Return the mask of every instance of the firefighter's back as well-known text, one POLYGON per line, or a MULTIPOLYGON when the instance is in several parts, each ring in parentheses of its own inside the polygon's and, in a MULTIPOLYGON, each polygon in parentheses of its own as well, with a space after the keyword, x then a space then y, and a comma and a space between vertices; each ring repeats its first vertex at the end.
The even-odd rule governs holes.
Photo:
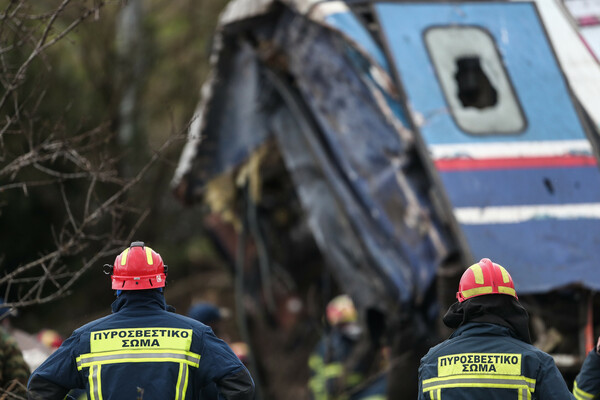
POLYGON ((508 327, 496 324, 471 322, 462 326, 446 341, 433 348, 423 357, 419 371, 420 376, 419 399, 474 399, 498 400, 503 399, 568 399, 573 397, 566 390, 565 383, 554 363, 552 357, 531 345, 517 338, 508 327))
POLYGON ((82 327, 77 348, 77 367, 82 377, 86 379, 89 392, 99 398, 137 398, 150 399, 183 398, 187 392, 191 395, 195 388, 202 386, 195 371, 199 368, 204 331, 210 329, 194 321, 160 309, 146 310, 134 306, 122 310, 96 323, 82 327))

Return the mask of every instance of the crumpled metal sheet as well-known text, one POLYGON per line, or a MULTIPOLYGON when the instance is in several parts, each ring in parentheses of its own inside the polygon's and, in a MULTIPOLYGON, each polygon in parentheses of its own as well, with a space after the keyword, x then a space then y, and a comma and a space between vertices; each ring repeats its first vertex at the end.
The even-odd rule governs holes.
POLYGON ((196 125, 202 138, 180 163, 187 163, 174 182, 185 189, 185 199, 198 200, 207 181, 240 165, 269 137, 275 137, 293 180, 314 237, 338 282, 355 300, 360 308, 375 308, 389 313, 399 304, 409 307, 421 304, 430 288, 440 264, 454 250, 430 197, 432 184, 414 146, 411 133, 402 123, 401 107, 373 80, 370 57, 361 57, 361 52, 336 31, 315 22, 288 8, 253 28, 246 27, 245 35, 228 34, 222 40, 210 97, 202 109, 202 122, 196 125), (254 47, 243 37, 253 37, 254 47))
MULTIPOLYGON (((175 172, 171 185, 178 198, 187 203, 192 202, 201 197, 195 188, 202 186, 208 175, 221 168, 227 169, 230 165, 223 166, 219 161, 215 162, 212 151, 206 152, 202 149, 211 148, 211 144, 201 143, 208 139, 206 132, 212 129, 206 125, 211 113, 210 108, 213 103, 219 103, 220 93, 236 85, 230 83, 232 64, 237 63, 246 67, 238 75, 243 78, 256 73, 256 60, 249 60, 252 56, 248 54, 249 47, 233 39, 244 28, 226 29, 231 25, 274 14, 275 5, 285 5, 289 11, 302 15, 308 20, 314 21, 335 31, 359 52, 369 59, 369 67, 371 78, 391 96, 397 96, 396 89, 393 85, 383 53, 356 18, 349 17, 348 8, 345 2, 336 0, 329 1, 317 0, 235 0, 230 2, 220 17, 214 40, 210 59, 211 71, 201 90, 201 98, 189 128, 188 139, 175 172), (197 176, 200 169, 202 177, 197 176)), ((253 142, 253 148, 265 137, 261 137, 253 142)), ((265 23, 276 25, 276 17, 265 23)), ((247 156, 242 149, 237 152, 242 157, 247 156)), ((377 100, 387 108, 380 96, 377 100)), ((402 127, 397 125, 397 130, 402 133, 402 127)), ((244 147, 247 143, 241 142, 239 147, 244 147)), ((249 96, 248 91, 253 89, 244 89, 249 96)))
MULTIPOLYGON (((404 140, 374 98, 373 88, 369 87, 344 50, 345 43, 332 31, 298 16, 289 15, 289 19, 282 22, 274 39, 279 49, 293 49, 287 53, 291 73, 302 102, 309 108, 305 112, 307 122, 313 119, 316 128, 303 130, 304 139, 308 144, 308 150, 296 151, 299 143, 285 144, 291 140, 288 130, 274 128, 293 176, 296 171, 294 160, 309 151, 333 194, 337 205, 330 213, 344 214, 349 224, 344 229, 350 229, 359 238, 360 246, 352 246, 353 251, 364 252, 364 260, 352 263, 340 257, 332 268, 365 268, 381 279, 389 297, 398 299, 402 303, 419 303, 432 282, 440 261, 449 254, 448 243, 428 195, 427 177, 410 140, 404 140)), ((333 252, 344 248, 341 242, 338 250, 329 245, 343 229, 332 229, 323 222, 324 216, 315 220, 313 227, 317 241, 321 235, 323 250, 333 252)), ((320 192, 315 190, 313 199, 305 198, 307 213, 314 213, 321 203, 320 192)), ((298 188, 308 190, 314 184, 311 180, 295 177, 298 188)))
POLYGON ((205 87, 206 94, 189 129, 188 140, 172 183, 178 197, 187 204, 201 200, 204 186, 207 181, 220 174, 228 172, 239 165, 248 158, 252 151, 262 144, 269 136, 267 120, 268 112, 263 106, 260 99, 262 95, 259 61, 255 53, 248 44, 232 44, 224 50, 216 67, 216 73, 210 82, 210 86, 205 87))
POLYGON ((268 13, 275 4, 282 4, 298 13, 309 16, 314 12, 315 18, 322 18, 330 12, 339 10, 340 7, 346 7, 344 1, 334 0, 329 1, 317 0, 234 0, 229 3, 219 19, 219 25, 222 26, 261 16, 268 13))

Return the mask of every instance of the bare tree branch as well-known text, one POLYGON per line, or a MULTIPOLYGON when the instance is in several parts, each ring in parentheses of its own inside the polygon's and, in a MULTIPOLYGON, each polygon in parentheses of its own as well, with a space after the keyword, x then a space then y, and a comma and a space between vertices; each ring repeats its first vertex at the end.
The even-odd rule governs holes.
POLYGON ((60 15, 66 5, 71 1, 65 0, 57 10, 52 15, 51 19, 37 45, 23 64, 19 67, 12 80, 6 87, 6 91, 0 99, 0 107, 2 107, 7 98, 19 85, 24 80, 26 72, 32 61, 36 59, 40 54, 63 38, 87 18, 105 5, 104 1, 98 2, 91 8, 86 10, 66 28, 51 40, 46 43, 47 35, 57 16, 60 15))
POLYGON ((12 0, 0 14, 0 82, 4 91, 0 97, 0 214, 5 216, 16 202, 38 199, 42 194, 54 216, 60 216, 61 221, 29 228, 46 231, 46 248, 37 248, 30 257, 9 260, 0 252, 0 294, 8 307, 17 308, 50 302, 68 294, 80 277, 129 242, 150 212, 148 205, 137 204, 131 195, 135 187, 147 179, 152 168, 168 161, 166 155, 171 146, 185 139, 184 129, 171 136, 141 164, 136 167, 134 177, 126 178, 119 172, 119 164, 123 156, 110 144, 115 142, 114 115, 95 124, 83 117, 76 123, 66 117, 70 105, 65 105, 60 112, 48 116, 47 98, 57 99, 36 72, 49 73, 54 52, 62 46, 56 46, 92 15, 98 16, 97 12, 108 2, 96 0, 84 7, 69 0, 61 0, 52 12, 36 12, 32 4, 24 0, 12 0))

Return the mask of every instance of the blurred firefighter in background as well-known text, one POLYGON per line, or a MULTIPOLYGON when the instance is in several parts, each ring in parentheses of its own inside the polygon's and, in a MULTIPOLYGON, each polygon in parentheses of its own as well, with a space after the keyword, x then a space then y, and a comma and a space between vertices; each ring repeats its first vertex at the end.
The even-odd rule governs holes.
POLYGON ((78 329, 39 367, 34 371, 28 383, 28 399, 62 400, 70 389, 85 389, 90 399, 168 399, 199 398, 201 389, 211 383, 215 383, 220 399, 252 400, 254 396, 254 383, 248 371, 225 342, 217 338, 209 327, 193 319, 175 314, 166 304, 163 293, 166 282, 167 270, 160 255, 142 242, 134 242, 115 258, 114 265, 105 265, 105 272, 111 275, 112 289, 117 291, 117 298, 112 306, 113 314, 89 323, 78 329))
POLYGON ((442 321, 455 331, 449 339, 434 347, 423 357, 419 370, 419 399, 442 399, 446 400, 461 399, 514 399, 561 400, 573 398, 552 357, 531 344, 528 313, 519 303, 513 280, 505 268, 485 258, 467 269, 462 275, 457 296, 458 301, 451 306, 442 321))
MULTIPOLYGON (((2 326, 0 326, 0 395, 5 395, 5 393, 9 393, 21 396, 26 395, 26 387, 30 372, 29 367, 25 361, 22 353, 14 337, 2 326)), ((0 308, 0 319, 4 324, 7 317, 11 315, 11 310, 5 307, 0 308)), ((5 397, 9 399, 14 397, 5 397)))
MULTIPOLYGON (((214 334, 227 342, 229 342, 228 337, 223 336, 223 331, 222 327, 223 319, 229 315, 227 309, 221 309, 212 303, 205 301, 200 301, 193 304, 189 309, 187 315, 196 320, 211 328, 214 334)), ((219 397, 217 386, 213 381, 206 386, 202 388, 200 398, 203 399, 218 399, 219 397)), ((243 364, 246 365, 248 351, 247 347, 244 348, 241 343, 228 343, 230 348, 243 364)))
POLYGON ((600 397, 600 338, 599 336, 596 346, 588 354, 581 369, 574 382, 573 393, 576 399, 581 400, 585 400, 596 399, 600 397))
POLYGON ((210 327, 215 335, 228 342, 227 337, 223 337, 224 332, 222 332, 222 321, 227 313, 223 311, 218 307, 212 303, 203 301, 200 301, 193 304, 189 309, 187 315, 192 318, 210 327))
POLYGON ((326 318, 329 329, 322 337, 309 359, 309 365, 311 376, 309 383, 309 389, 313 400, 385 400, 386 384, 384 375, 373 378, 368 378, 374 367, 378 362, 376 353, 364 337, 362 329, 358 322, 357 311, 351 298, 347 295, 339 295, 330 301, 326 308, 326 318))

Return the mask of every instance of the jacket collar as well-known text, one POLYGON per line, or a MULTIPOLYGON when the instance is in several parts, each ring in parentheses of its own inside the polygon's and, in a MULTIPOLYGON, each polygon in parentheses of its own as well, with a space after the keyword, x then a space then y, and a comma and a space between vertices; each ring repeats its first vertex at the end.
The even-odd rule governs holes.
POLYGON ((444 324, 454 329, 471 322, 485 323, 498 325, 510 328, 517 338, 527 343, 532 344, 529 331, 529 317, 527 312, 524 307, 520 304, 516 298, 503 294, 490 294, 492 295, 479 296, 471 298, 463 302, 457 302, 451 305, 448 310, 443 319, 444 324))
POLYGON ((461 325, 458 329, 451 334, 450 338, 461 336, 475 336, 486 335, 509 336, 521 340, 511 329, 505 326, 500 325, 492 323, 478 322, 472 322, 461 325))
POLYGON ((127 309, 134 309, 138 310, 142 308, 150 310, 166 310, 167 308, 166 302, 163 294, 155 290, 140 290, 138 291, 123 291, 111 305, 113 313, 114 313, 127 309))

